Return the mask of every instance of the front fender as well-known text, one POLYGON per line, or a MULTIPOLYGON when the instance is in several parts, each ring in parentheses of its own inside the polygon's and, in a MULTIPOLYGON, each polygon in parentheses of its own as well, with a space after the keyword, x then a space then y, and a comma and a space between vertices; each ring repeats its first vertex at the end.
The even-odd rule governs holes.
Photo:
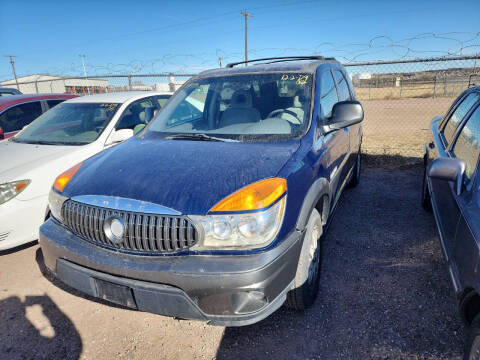
POLYGON ((324 178, 318 179, 312 184, 305 197, 297 220, 296 227, 298 231, 303 231, 307 224, 310 215, 313 210, 320 199, 325 196, 327 201, 323 204, 323 208, 319 211, 322 217, 323 224, 325 224, 328 217, 330 206, 330 186, 328 180, 324 178))

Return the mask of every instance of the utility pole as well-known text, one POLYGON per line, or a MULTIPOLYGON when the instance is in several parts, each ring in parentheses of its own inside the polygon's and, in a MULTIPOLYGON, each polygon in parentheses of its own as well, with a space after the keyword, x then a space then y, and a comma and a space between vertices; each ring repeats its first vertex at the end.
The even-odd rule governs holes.
POLYGON ((222 66, 222 57, 220 57, 222 56, 218 57, 218 61, 220 69, 222 66))
MULTIPOLYGON (((82 61, 83 70, 84 76, 87 81, 87 75, 85 65, 85 57, 87 57, 83 54, 79 54, 79 57, 81 57, 82 61)), ((87 90, 89 95, 90 95, 90 90, 89 86, 87 86, 87 90)))
POLYGON ((17 56, 11 55, 5 55, 6 58, 7 56, 10 60, 11 65, 17 88, 17 90, 20 90, 19 87, 18 81, 15 69, 14 62, 13 58, 17 56))
POLYGON ((244 16, 245 20, 245 66, 248 66, 248 17, 253 17, 253 14, 248 13, 246 10, 239 12, 244 16))

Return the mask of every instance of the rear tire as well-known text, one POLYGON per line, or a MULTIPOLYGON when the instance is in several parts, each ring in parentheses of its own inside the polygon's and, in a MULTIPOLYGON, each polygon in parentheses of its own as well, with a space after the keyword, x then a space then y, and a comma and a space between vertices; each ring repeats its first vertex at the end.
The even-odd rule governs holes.
POLYGON ((349 187, 352 188, 356 187, 359 183, 360 179, 361 167, 361 149, 360 147, 357 156, 355 166, 354 166, 351 178, 348 184, 349 187))
POLYGON ((297 311, 302 311, 312 306, 318 294, 321 262, 321 246, 322 224, 321 216, 316 209, 313 209, 307 224, 301 252, 294 281, 294 287, 287 295, 286 306, 297 311))
POLYGON ((428 212, 432 212, 432 208, 430 192, 429 192, 427 180, 427 175, 426 164, 424 167, 424 172, 422 188, 421 200, 421 204, 424 210, 428 212))
POLYGON ((465 345, 464 354, 464 360, 476 360, 480 359, 480 313, 474 319, 471 324, 468 339, 465 345))

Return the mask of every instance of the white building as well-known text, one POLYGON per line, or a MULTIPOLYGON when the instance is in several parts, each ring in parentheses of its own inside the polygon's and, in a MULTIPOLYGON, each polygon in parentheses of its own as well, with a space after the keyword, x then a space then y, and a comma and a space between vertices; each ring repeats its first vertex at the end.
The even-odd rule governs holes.
MULTIPOLYGON (((38 74, 31 75, 17 78, 19 85, 19 90, 23 93, 27 94, 44 93, 69 93, 78 94, 99 93, 108 92, 108 80, 100 79, 64 78, 57 76, 38 74)), ((0 87, 6 87, 17 88, 15 79, 0 82, 0 87)))
POLYGON ((359 74, 354 74, 353 77, 352 81, 355 83, 357 83, 361 80, 370 80, 372 78, 372 74, 370 73, 357 73, 359 74))

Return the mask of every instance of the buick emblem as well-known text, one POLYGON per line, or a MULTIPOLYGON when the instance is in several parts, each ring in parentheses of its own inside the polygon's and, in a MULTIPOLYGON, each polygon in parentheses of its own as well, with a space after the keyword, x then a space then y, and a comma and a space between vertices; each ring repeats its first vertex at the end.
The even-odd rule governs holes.
POLYGON ((125 230, 125 225, 123 219, 113 216, 105 220, 104 227, 104 232, 106 236, 112 243, 117 244, 122 243, 125 230))

